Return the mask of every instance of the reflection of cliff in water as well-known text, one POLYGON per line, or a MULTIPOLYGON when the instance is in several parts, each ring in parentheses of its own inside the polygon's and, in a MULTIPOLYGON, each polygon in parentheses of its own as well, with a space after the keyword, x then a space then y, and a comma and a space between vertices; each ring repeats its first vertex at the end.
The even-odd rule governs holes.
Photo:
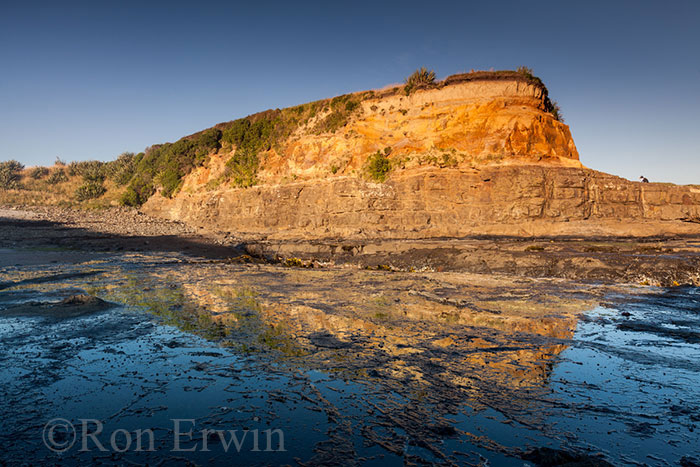
MULTIPOLYGON (((1 271, 0 340, 9 351, 1 356, 7 416, 13 421, 0 437, 14 446, 7 456, 15 459, 41 442, 27 426, 39 426, 52 416, 98 417, 113 427, 128 421, 132 427, 157 426, 167 434, 168 421, 191 409, 210 426, 282 426, 295 446, 294 455, 316 464, 345 464, 374 455, 386 456, 387 463, 482 463, 558 455, 556 449, 579 451, 597 445, 617 461, 643 458, 646 452, 659 452, 672 459, 696 443, 697 402, 696 289, 681 288, 663 291, 579 284, 558 280, 530 279, 442 272, 397 272, 335 267, 308 269, 201 261, 170 255, 126 255, 71 265, 65 264, 23 268, 8 267, 1 271), (84 293, 127 307, 106 305, 84 293)), ((132 459, 158 461, 163 452, 132 459)), ((29 459, 38 461, 48 454, 44 449, 29 459)), ((70 459, 89 461, 76 451, 70 459)))
POLYGON ((513 411, 526 407, 532 394, 544 390, 553 359, 566 348, 565 340, 572 337, 576 326, 576 313, 590 307, 590 301, 562 293, 560 285, 556 296, 547 294, 546 286, 500 278, 488 278, 446 273, 437 274, 347 270, 313 270, 259 266, 250 267, 227 265, 179 266, 138 275, 100 292, 107 299, 147 307, 171 324, 249 353, 268 353, 276 361, 295 367, 319 369, 345 378, 376 383, 398 393, 450 407, 469 402, 474 408, 504 404, 504 410, 513 411))

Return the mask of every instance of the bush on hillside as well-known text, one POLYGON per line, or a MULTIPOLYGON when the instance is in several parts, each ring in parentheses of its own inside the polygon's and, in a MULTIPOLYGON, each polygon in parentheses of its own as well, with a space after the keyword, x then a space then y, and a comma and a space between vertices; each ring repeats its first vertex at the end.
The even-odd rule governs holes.
POLYGON ((48 184, 56 184, 63 183, 69 180, 68 179, 68 178, 64 170, 65 169, 60 168, 58 169, 53 171, 47 179, 48 184))
POLYGON ((136 155, 132 152, 123 152, 117 159, 106 164, 105 170, 107 177, 113 180, 117 185, 122 186, 128 184, 134 174, 136 155))
POLYGON ((20 187, 21 172, 24 168, 24 165, 15 160, 9 160, 11 161, 0 162, 0 189, 15 189, 20 187))
POLYGON ((100 161, 94 160, 88 160, 90 161, 72 162, 68 165, 68 174, 71 176, 81 176, 84 181, 103 182, 106 177, 106 169, 105 171, 106 164, 100 161))
POLYGON ((48 168, 39 166, 40 167, 35 167, 30 170, 28 175, 32 178, 36 180, 42 179, 42 178, 46 177, 49 173, 49 172, 48 168))
POLYGON ((270 150, 274 139, 275 124, 278 119, 278 114, 272 114, 255 121, 249 118, 237 120, 223 133, 223 140, 237 147, 233 156, 227 161, 225 177, 231 180, 234 185, 240 187, 248 187, 257 183, 257 174, 259 167, 259 153, 270 150))
POLYGON ((141 176, 138 173, 131 181, 129 185, 120 200, 122 205, 136 207, 140 206, 148 200, 156 191, 152 181, 146 176, 141 176))
POLYGON ((132 157, 127 155, 122 158, 121 174, 115 181, 121 184, 129 184, 126 192, 122 198, 123 205, 138 206, 144 203, 155 191, 157 185, 162 187, 161 194, 169 198, 180 188, 183 177, 196 167, 203 165, 210 153, 220 148, 222 132, 216 128, 211 128, 200 133, 181 139, 176 142, 152 146, 144 152, 132 157), (132 176, 127 180, 129 171, 132 176))
POLYGON ((86 201, 86 200, 98 198, 104 194, 106 190, 101 181, 87 181, 76 190, 75 194, 77 201, 86 201))
POLYGON ((413 91, 419 88, 429 87, 434 85, 435 83, 436 76, 435 72, 424 67, 421 67, 409 76, 405 81, 404 91, 408 95, 413 91))
POLYGON ((226 171, 219 181, 231 181, 234 186, 247 187, 256 184, 262 153, 274 148, 281 153, 281 146, 294 131, 313 120, 321 109, 331 110, 330 116, 318 123, 317 132, 334 131, 347 123, 349 116, 359 108, 362 97, 357 95, 345 95, 331 100, 314 102, 282 110, 270 110, 230 122, 181 139, 176 142, 151 146, 146 151, 131 158, 123 155, 116 161, 108 166, 108 176, 120 184, 128 184, 127 188, 121 199, 123 205, 140 206, 160 187, 160 193, 167 197, 173 196, 181 186, 183 178, 195 168, 205 164, 209 155, 225 144, 235 148, 235 152, 226 165, 226 171), (124 169, 119 176, 120 167, 124 169))
POLYGON ((357 94, 345 94, 331 99, 329 105, 331 112, 324 118, 317 123, 313 130, 314 133, 319 134, 327 132, 334 133, 339 129, 346 126, 354 112, 360 108, 360 103, 363 99, 363 95, 357 94))

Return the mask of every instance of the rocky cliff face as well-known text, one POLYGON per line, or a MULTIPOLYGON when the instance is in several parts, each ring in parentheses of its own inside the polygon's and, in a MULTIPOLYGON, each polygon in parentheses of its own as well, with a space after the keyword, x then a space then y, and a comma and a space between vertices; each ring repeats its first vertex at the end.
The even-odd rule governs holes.
POLYGON ((422 90, 407 96, 402 93, 362 100, 360 113, 344 127, 335 132, 316 135, 302 130, 290 138, 284 150, 279 153, 271 151, 264 163, 260 176, 262 183, 278 183, 295 179, 325 178, 346 175, 361 175, 368 156, 377 151, 391 148, 391 159, 400 171, 427 166, 469 166, 509 162, 544 162, 568 166, 580 167, 579 157, 568 127, 543 110, 544 89, 528 82, 505 81, 481 81, 460 83, 437 89, 422 90))
MULTIPOLYGON (((628 220, 669 221, 674 232, 699 232, 695 225, 678 223, 678 219, 700 218, 700 188, 636 183, 582 167, 569 128, 543 109, 547 93, 541 86, 519 79, 465 81, 407 94, 395 92, 361 100, 361 109, 338 131, 318 134, 309 130, 315 122, 300 127, 281 147, 273 148, 264 154, 258 175, 258 185, 247 188, 214 187, 235 147, 210 156, 208 163, 189 174, 178 194, 172 200, 155 194, 144 206, 145 212, 251 238, 303 239, 316 238, 409 238, 456 237, 477 234, 533 235, 581 233, 580 222, 602 234, 651 235, 668 230, 668 224, 630 228, 628 220), (385 183, 369 180, 366 171, 368 158, 378 151, 387 154, 392 168, 385 183)), ((316 120, 328 117, 321 113, 316 120)))
POLYGON ((588 169, 513 165, 485 167, 469 170, 441 168, 429 168, 396 175, 384 183, 373 183, 354 177, 335 177, 324 180, 209 192, 182 193, 173 200, 155 197, 145 206, 150 213, 248 237, 290 238, 404 238, 457 237, 476 234, 533 235, 581 233, 580 221, 590 221, 587 225, 596 227, 595 234, 652 235, 669 225, 649 224, 635 229, 628 220, 676 221, 673 232, 700 230, 698 224, 678 223, 680 219, 700 218, 700 188, 637 183, 588 169), (620 225, 606 224, 598 221, 616 221, 620 225))

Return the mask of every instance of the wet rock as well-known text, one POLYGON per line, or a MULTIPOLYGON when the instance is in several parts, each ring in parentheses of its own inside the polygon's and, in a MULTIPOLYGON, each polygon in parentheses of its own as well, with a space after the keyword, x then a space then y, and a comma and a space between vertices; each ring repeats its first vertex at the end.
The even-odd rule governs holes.
POLYGON ((653 323, 641 322, 634 321, 632 322, 626 322, 618 324, 617 328, 624 331, 640 332, 653 334, 658 336, 686 342, 690 344, 695 344, 700 343, 700 333, 686 329, 675 329, 653 323))
POLYGON ((0 312, 3 316, 16 316, 39 317, 62 319, 72 318, 97 313, 105 310, 109 308, 113 305, 97 297, 85 294, 73 295, 59 302, 31 302, 12 306, 0 312))
POLYGON ((437 424, 433 425, 429 425, 427 428, 433 433, 441 437, 452 437, 457 436, 458 432, 453 426, 445 424, 437 424))
POLYGON ((643 437, 651 437, 656 432, 656 428, 651 424, 647 422, 642 422, 636 423, 632 422, 627 424, 629 432, 634 436, 643 437))
POLYGON ((546 467, 564 466, 569 467, 613 467, 611 464, 599 457, 586 454, 573 452, 545 447, 538 447, 522 455, 522 459, 532 462, 537 466, 546 467))
POLYGON ((700 467, 700 460, 696 457, 689 456, 685 456, 680 459, 679 463, 681 467, 700 467))
POLYGON ((310 342, 317 347, 332 349, 339 349, 351 347, 351 343, 342 341, 338 339, 330 333, 322 332, 317 332, 309 335, 310 342))

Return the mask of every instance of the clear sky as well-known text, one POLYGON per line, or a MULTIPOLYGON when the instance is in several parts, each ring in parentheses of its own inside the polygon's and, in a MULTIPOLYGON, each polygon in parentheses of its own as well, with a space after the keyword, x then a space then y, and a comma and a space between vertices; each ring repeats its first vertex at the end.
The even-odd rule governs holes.
POLYGON ((559 101, 585 166, 634 179, 643 174, 651 180, 700 184, 700 1, 499 1, 304 2, 298 1, 198 2, 59 2, 3 1, 0 10, 0 160, 16 159, 28 165, 52 163, 58 155, 65 160, 112 159, 125 150, 137 152, 154 143, 171 141, 218 123, 269 108, 280 108, 326 97, 400 82, 418 66, 433 68, 440 77, 473 69, 513 69, 520 65, 530 66, 546 83, 553 99, 559 101))

